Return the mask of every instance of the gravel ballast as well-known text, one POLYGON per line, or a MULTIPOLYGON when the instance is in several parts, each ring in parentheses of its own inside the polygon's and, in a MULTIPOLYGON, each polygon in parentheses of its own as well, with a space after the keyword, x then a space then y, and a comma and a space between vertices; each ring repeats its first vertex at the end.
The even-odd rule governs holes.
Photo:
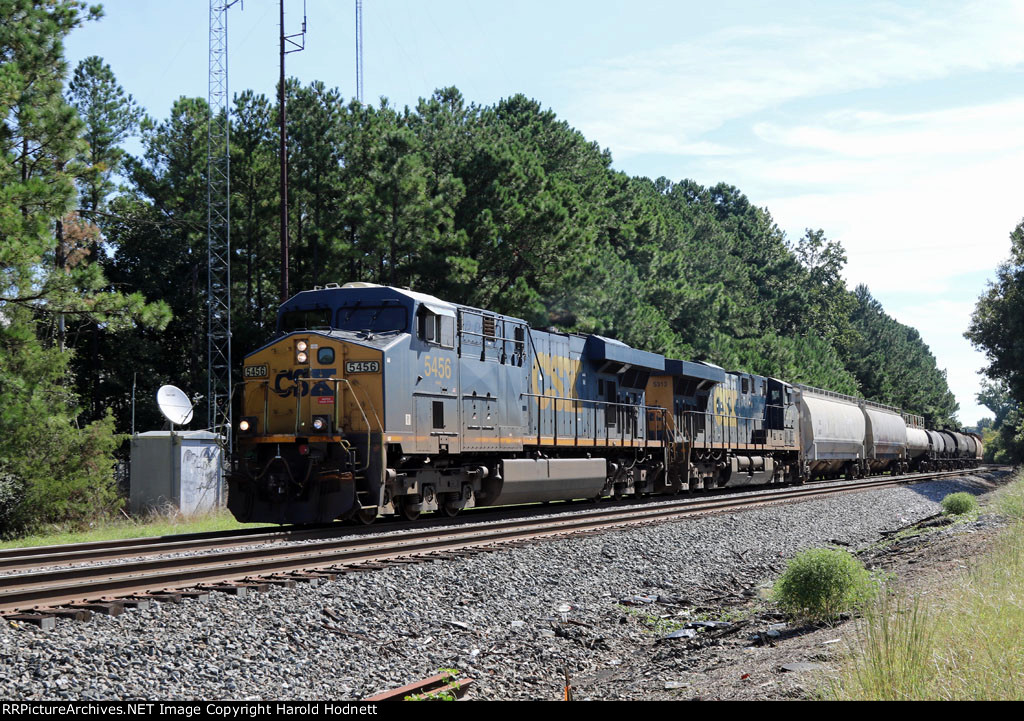
POLYGON ((699 608, 722 595, 755 595, 758 586, 773 579, 788 558, 803 548, 836 543, 856 548, 877 540, 880 534, 938 513, 940 500, 949 492, 987 490, 991 485, 969 477, 931 482, 526 546, 454 560, 392 566, 380 571, 349 574, 315 588, 275 589, 241 599, 214 593, 209 601, 160 604, 112 618, 98 615, 88 624, 59 620, 56 630, 44 631, 8 623, 0 627, 0 697, 15 699, 286 699, 359 698, 452 668, 476 679, 470 696, 480 699, 560 699, 566 670, 575 679, 587 679, 585 698, 642 698, 665 683, 637 662, 663 641, 639 620, 664 608, 699 608))

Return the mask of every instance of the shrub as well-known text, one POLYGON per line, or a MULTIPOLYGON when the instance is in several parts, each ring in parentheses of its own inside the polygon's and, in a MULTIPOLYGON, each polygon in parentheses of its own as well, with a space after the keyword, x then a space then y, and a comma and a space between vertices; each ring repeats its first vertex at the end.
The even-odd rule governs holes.
POLYGON ((791 616, 817 622, 835 619, 842 613, 857 610, 873 597, 876 587, 875 579, 862 563, 846 551, 827 549, 809 549, 798 554, 788 563, 787 567, 775 584, 773 597, 782 610, 791 616))
POLYGON ((965 492, 959 492, 945 496, 941 502, 941 505, 945 513, 952 515, 962 515, 974 511, 979 507, 976 499, 972 494, 965 492))

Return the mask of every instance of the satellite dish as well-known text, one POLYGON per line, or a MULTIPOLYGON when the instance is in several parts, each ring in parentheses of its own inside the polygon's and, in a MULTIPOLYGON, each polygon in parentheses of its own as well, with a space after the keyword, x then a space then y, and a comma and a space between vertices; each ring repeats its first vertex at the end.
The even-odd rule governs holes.
POLYGON ((174 385, 165 385, 160 387, 157 393, 157 403, 164 416, 174 425, 186 425, 191 421, 193 414, 193 407, 185 393, 174 385))

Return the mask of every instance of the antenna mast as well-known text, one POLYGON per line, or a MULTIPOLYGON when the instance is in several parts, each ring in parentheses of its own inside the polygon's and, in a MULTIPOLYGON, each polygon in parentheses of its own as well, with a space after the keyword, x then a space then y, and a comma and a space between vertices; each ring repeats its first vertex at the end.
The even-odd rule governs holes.
POLYGON ((207 220, 208 266, 207 308, 208 312, 208 388, 207 393, 208 425, 213 431, 226 437, 228 454, 221 454, 225 462, 232 446, 232 414, 231 401, 232 387, 230 294, 230 180, 227 30, 227 11, 240 0, 209 0, 208 157, 207 184, 208 216, 207 220))
POLYGON ((363 79, 363 34, 362 11, 362 0, 355 0, 356 24, 356 99, 362 105, 364 88, 363 79))
POLYGON ((287 166, 285 80, 285 58, 286 54, 303 50, 306 30, 306 8, 304 0, 304 12, 301 32, 290 35, 285 35, 284 22, 284 0, 279 0, 280 18, 280 66, 279 89, 279 127, 280 143, 279 147, 280 167, 280 232, 281 254, 281 302, 283 303, 290 297, 288 272, 289 266, 289 238, 288 233, 287 166))

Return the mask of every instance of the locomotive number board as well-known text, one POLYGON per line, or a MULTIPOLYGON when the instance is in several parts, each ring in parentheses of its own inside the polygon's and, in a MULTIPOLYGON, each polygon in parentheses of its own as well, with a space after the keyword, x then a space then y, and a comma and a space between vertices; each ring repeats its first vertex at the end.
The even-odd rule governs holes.
POLYGON ((345 365, 345 370, 346 374, 365 373, 376 373, 380 371, 380 363, 377 361, 348 361, 345 365))
POLYGON ((268 366, 264 364, 265 365, 251 366, 244 366, 244 377, 249 378, 258 378, 267 377, 268 373, 268 366))

